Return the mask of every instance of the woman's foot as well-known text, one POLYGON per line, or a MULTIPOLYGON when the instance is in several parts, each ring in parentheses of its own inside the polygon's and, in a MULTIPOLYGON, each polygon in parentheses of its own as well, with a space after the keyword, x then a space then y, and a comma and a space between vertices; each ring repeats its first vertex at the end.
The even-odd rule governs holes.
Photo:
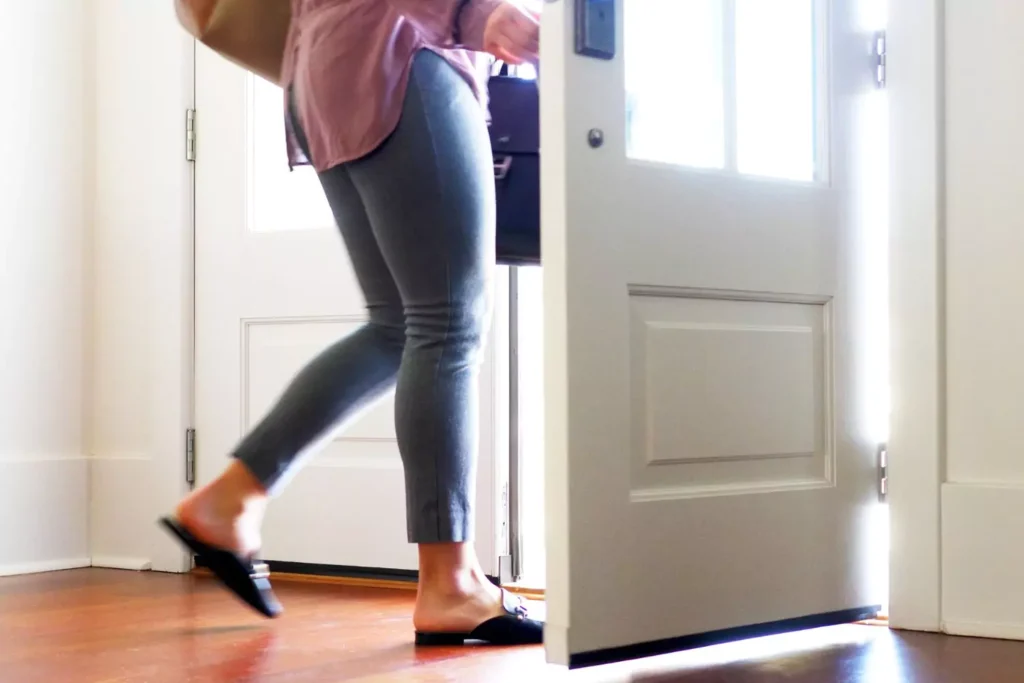
POLYGON ((413 621, 416 632, 449 633, 468 633, 484 622, 509 613, 503 602, 503 592, 489 580, 480 566, 471 544, 420 544, 420 577, 413 621))
POLYGON ((244 558, 232 551, 217 547, 200 540, 176 520, 169 517, 160 519, 160 524, 187 549, 192 553, 198 563, 210 570, 222 584, 244 602, 268 618, 274 618, 282 612, 281 605, 274 594, 269 579, 269 573, 265 565, 257 564, 250 559, 244 558))
POLYGON ((252 557, 261 547, 260 529, 267 505, 267 493, 255 478, 239 461, 234 461, 216 480, 192 493, 177 506, 175 519, 196 538, 203 542, 246 558, 252 557))
POLYGON ((254 564, 253 559, 260 546, 260 529, 267 502, 266 491, 241 463, 234 461, 217 480, 193 493, 180 503, 173 518, 164 518, 160 523, 219 579, 221 583, 239 598, 266 617, 272 618, 281 614, 282 608, 273 592, 266 566, 254 564))

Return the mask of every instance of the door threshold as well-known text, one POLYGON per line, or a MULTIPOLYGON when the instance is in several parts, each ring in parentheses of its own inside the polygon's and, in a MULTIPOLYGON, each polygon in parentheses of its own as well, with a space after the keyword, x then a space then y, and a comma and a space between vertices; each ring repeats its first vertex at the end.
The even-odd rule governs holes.
MULTIPOLYGON (((313 564, 305 562, 285 562, 273 560, 265 560, 274 581, 308 584, 322 584, 338 586, 352 586, 364 588, 382 588, 380 589, 415 591, 419 572, 407 569, 385 569, 374 567, 343 566, 331 564, 313 564)), ((193 572, 202 575, 210 575, 209 571, 198 562, 193 572)))
POLYGON ((545 598, 545 589, 533 587, 527 584, 515 583, 503 585, 503 587, 506 591, 529 600, 543 601, 545 598))
MULTIPOLYGON (((417 584, 415 580, 388 579, 333 575, 326 575, 283 572, 272 572, 273 581, 283 583, 297 583, 372 588, 387 590, 416 590, 417 584)), ((212 574, 209 570, 202 567, 198 567, 192 570, 193 575, 212 578, 212 574)))
MULTIPOLYGON (((271 561, 267 563, 272 571, 272 580, 287 583, 298 583, 373 588, 388 590, 417 590, 417 573, 413 571, 379 570, 365 568, 339 567, 324 565, 301 565, 293 563, 271 561)), ((545 600, 545 590, 518 584, 504 585, 506 591, 528 600, 539 601, 545 600)), ((191 574, 204 577, 212 577, 212 573, 201 565, 192 570, 191 574)))

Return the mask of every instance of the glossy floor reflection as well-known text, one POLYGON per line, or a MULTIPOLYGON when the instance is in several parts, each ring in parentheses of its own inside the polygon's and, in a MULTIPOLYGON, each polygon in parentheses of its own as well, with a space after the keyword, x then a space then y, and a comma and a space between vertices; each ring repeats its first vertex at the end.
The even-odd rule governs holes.
POLYGON ((544 664, 541 649, 463 649, 417 650, 410 643, 411 592, 282 583, 279 591, 288 611, 283 619, 269 624, 249 615, 208 580, 173 576, 85 570, 31 577, 0 579, 0 680, 4 683, 308 683, 408 681, 414 683, 468 682, 693 683, 1010 683, 1024 680, 1024 643, 959 639, 920 634, 897 634, 880 627, 850 626, 734 644, 666 657, 570 673, 544 664))

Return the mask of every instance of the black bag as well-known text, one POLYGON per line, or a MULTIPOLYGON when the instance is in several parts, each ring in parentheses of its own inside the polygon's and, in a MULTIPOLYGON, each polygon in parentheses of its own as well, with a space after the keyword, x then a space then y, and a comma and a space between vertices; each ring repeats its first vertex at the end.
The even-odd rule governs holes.
POLYGON ((488 85, 491 117, 490 134, 494 157, 497 209, 496 255, 498 264, 512 266, 541 265, 540 235, 539 91, 537 82, 510 75, 504 66, 499 74, 491 76, 488 85))

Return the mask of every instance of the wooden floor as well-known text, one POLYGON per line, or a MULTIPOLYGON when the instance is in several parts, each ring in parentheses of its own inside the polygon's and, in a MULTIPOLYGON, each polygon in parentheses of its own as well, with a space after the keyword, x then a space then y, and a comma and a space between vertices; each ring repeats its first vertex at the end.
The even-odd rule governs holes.
POLYGON ((657 659, 573 672, 545 665, 540 648, 416 650, 410 643, 411 592, 296 584, 279 586, 288 613, 273 624, 252 617, 206 579, 92 570, 0 580, 0 680, 4 683, 301 683, 408 681, 428 683, 580 682, 585 683, 763 683, 1016 683, 1024 680, 1024 644, 893 633, 881 627, 851 626, 718 647, 657 659))

